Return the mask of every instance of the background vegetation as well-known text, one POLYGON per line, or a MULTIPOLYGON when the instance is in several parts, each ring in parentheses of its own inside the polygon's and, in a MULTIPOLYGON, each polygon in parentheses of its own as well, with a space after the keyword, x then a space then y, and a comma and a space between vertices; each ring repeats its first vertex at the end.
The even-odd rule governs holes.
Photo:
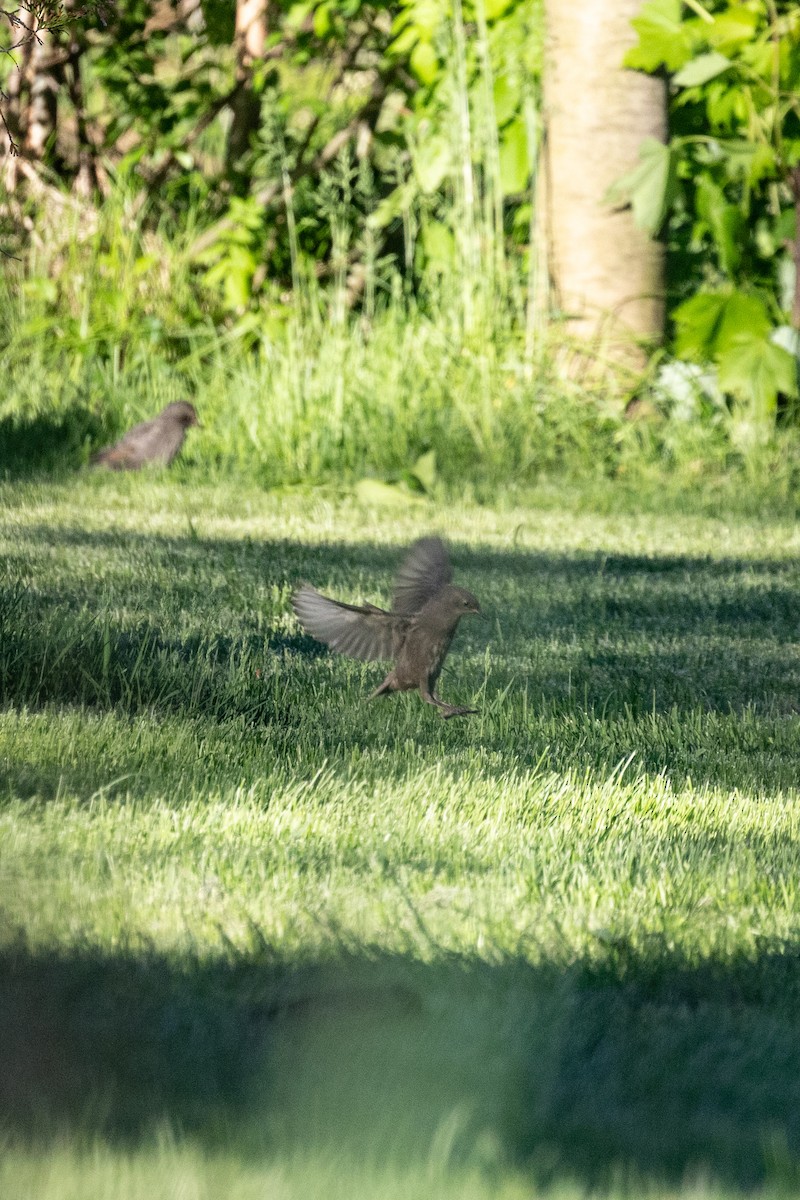
POLYGON ((239 4, 125 2, 115 6, 34 4, 17 18, 48 27, 38 40, 9 24, 4 113, 18 155, 5 158, 4 269, 0 354, 6 385, 0 407, 0 458, 5 472, 78 465, 99 444, 181 394, 196 398, 207 426, 189 453, 209 473, 247 471, 266 485, 362 479, 474 487, 482 495, 577 473, 635 484, 668 474, 682 490, 698 483, 793 504, 796 435, 795 176, 800 144, 797 110, 800 33, 793 5, 756 0, 684 5, 678 0, 650 0, 635 23, 639 41, 626 59, 632 68, 667 72, 672 80, 670 145, 645 145, 641 163, 607 202, 630 202, 640 223, 668 241, 669 329, 644 376, 578 373, 565 326, 548 302, 546 245, 536 227, 541 138, 542 11, 538 0, 465 4, 268 4, 260 18, 258 58, 247 52, 239 4), (426 483, 412 473, 427 454, 426 483))

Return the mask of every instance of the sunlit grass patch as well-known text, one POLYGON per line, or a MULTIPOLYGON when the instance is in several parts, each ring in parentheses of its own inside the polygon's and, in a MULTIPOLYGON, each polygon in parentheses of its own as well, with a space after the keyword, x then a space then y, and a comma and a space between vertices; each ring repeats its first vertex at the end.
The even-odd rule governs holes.
POLYGON ((548 510, 422 507, 388 516, 327 495, 277 496, 246 488, 193 487, 160 476, 3 491, 0 695, 0 1093, 6 1124, 2 1195, 354 1196, 717 1195, 792 1182, 800 1156, 800 1032, 797 1025, 800 852, 797 533, 790 523, 548 510), (298 631, 288 597, 301 578, 345 600, 388 599, 401 546, 434 529, 450 540, 458 576, 479 598, 489 620, 458 631, 441 694, 476 703, 477 717, 445 723, 413 694, 367 703, 381 668, 331 656, 298 631))

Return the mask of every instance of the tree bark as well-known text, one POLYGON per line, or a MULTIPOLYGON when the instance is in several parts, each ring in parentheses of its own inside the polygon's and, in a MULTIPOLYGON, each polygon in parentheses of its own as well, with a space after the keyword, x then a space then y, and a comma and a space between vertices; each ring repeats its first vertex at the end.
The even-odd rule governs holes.
POLYGON ((795 330, 800 331, 800 167, 796 167, 791 171, 789 179, 795 210, 795 233, 791 249, 795 270, 795 276, 791 318, 792 326, 795 330))
POLYGON ((53 37, 49 30, 41 29, 33 42, 27 81, 29 92, 29 101, 25 118, 25 130, 23 144, 23 155, 36 161, 42 161, 55 132, 57 115, 57 100, 59 84, 50 61, 53 48, 53 37))
POLYGON ((666 93, 663 81, 620 66, 626 49, 637 40, 629 21, 640 11, 642 0, 545 0, 546 44, 544 87, 546 135, 546 224, 550 273, 555 303, 565 320, 567 330, 582 346, 581 361, 641 370, 646 363, 647 346, 659 341, 663 331, 663 247, 635 226, 630 209, 614 210, 603 200, 609 186, 637 164, 639 144, 647 137, 666 140, 666 93))
POLYGON ((253 65, 264 56, 267 31, 267 16, 268 0, 237 0, 235 26, 236 75, 237 89, 232 102, 232 118, 228 138, 226 160, 229 172, 235 172, 237 163, 250 147, 252 135, 258 130, 260 121, 260 98, 254 91, 252 85, 253 65))

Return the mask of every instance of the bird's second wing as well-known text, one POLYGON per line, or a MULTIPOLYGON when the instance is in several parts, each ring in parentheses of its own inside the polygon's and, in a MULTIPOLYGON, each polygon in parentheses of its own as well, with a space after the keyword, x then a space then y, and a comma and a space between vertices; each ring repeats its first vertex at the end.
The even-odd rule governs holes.
POLYGON ((295 612, 305 630, 316 639, 325 643, 338 652, 354 658, 368 661, 393 658, 397 651, 397 639, 406 623, 398 620, 390 613, 371 605, 362 607, 347 605, 324 596, 308 585, 304 585, 293 595, 292 604, 295 612))
POLYGON ((410 616, 420 611, 431 597, 452 580, 452 571, 447 550, 440 538, 433 536, 419 539, 412 545, 397 574, 394 591, 392 609, 399 615, 410 616))

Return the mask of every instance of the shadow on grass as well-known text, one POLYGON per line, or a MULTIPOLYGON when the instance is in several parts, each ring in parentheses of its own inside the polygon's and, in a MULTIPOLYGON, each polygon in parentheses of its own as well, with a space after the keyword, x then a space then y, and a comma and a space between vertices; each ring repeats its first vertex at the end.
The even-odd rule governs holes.
MULTIPOLYGON (((479 592, 488 616, 517 655, 558 638, 583 650, 583 664, 600 669, 576 674, 570 662, 571 693, 584 692, 588 702, 616 707, 641 701, 644 683, 647 707, 669 708, 692 691, 714 707, 726 708, 762 702, 771 695, 781 697, 789 682, 793 696, 800 681, 800 657, 794 654, 800 620, 800 572, 792 561, 538 553, 454 547, 458 578, 479 592), (714 643, 714 660, 693 671, 705 643, 714 643), (727 644, 730 662, 719 663, 720 648, 727 644), (642 660, 652 650, 653 662, 645 664, 645 681, 642 660)), ((217 622, 214 606, 241 603, 236 622, 242 635, 253 625, 252 601, 272 585, 288 590, 303 578, 345 594, 359 584, 386 600, 403 550, 368 543, 308 545, 277 538, 262 542, 33 526, 28 535, 35 549, 75 547, 84 569, 66 588, 37 581, 38 606, 62 611, 108 607, 115 601, 146 616, 172 607, 174 615, 207 613, 212 629, 217 622), (87 553, 107 568, 94 578, 87 570, 87 553), (136 563, 145 568, 140 579, 130 573, 136 563), (126 570, 114 577, 114 560, 126 570)), ((26 574, 24 551, 8 566, 26 574)))
MULTIPOLYGON (((381 673, 336 658, 297 630, 288 609, 288 591, 301 578, 348 600, 356 593, 386 602, 402 549, 363 543, 308 545, 281 538, 259 542, 41 526, 34 527, 0 582, 0 704, 29 707, 80 706, 131 715, 152 712, 220 723, 237 721, 261 740, 268 731, 271 755, 295 754, 298 730, 313 728, 313 742, 333 766, 356 745, 382 738, 392 767, 386 715, 431 754, 479 743, 518 769, 542 762, 556 769, 610 770, 634 751, 633 769, 731 786, 790 787, 796 783, 797 715, 800 692, 800 576, 794 562, 538 553, 453 547, 457 578, 477 591, 490 620, 462 624, 442 681, 443 694, 463 701, 476 698, 488 718, 447 727, 412 695, 369 706, 362 701, 381 673), (54 572, 46 553, 67 547, 68 566, 54 572)), ((28 765, 10 766, 9 785, 24 788, 28 765)))
POLYGON ((0 478, 19 479, 43 476, 51 479, 73 471, 87 460, 89 446, 101 442, 105 429, 98 415, 89 408, 77 406, 70 409, 60 420, 53 416, 35 416, 25 419, 16 416, 0 419, 0 478))
POLYGON ((137 1145, 164 1124, 209 1146, 229 1145, 242 1155, 333 1145, 355 1156, 425 1161, 446 1126, 453 1165, 482 1156, 523 1165, 544 1183, 567 1178, 595 1188, 626 1175, 643 1181, 679 1183, 695 1171, 714 1183, 746 1190, 800 1166, 800 956, 766 949, 755 959, 693 966, 616 947, 605 962, 534 966, 517 960, 494 964, 451 957, 432 963, 351 953, 299 967, 271 959, 266 948, 226 961, 175 959, 153 954, 35 954, 18 947, 0 955, 0 1107, 7 1132, 45 1143, 58 1131, 137 1145))

